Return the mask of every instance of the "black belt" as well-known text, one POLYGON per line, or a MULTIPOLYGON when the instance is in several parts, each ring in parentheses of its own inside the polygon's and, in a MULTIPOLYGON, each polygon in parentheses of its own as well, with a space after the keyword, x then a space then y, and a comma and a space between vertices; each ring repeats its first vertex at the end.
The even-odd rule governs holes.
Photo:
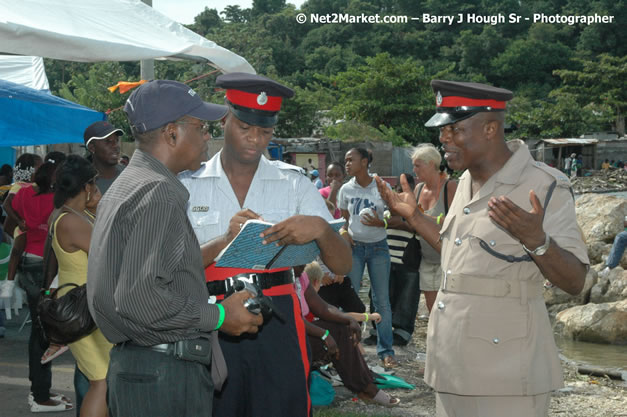
POLYGON ((121 346, 129 346, 137 348, 142 348, 170 355, 174 355, 174 342, 170 343, 166 343, 149 346, 140 345, 131 341, 126 341, 118 344, 121 346))
POLYGON ((121 346, 128 346, 150 350, 172 356, 177 360, 191 361, 207 365, 211 364, 211 357, 212 353, 211 348, 211 341, 207 338, 199 337, 199 338, 187 340, 181 340, 176 342, 159 344, 150 346, 142 346, 130 341, 120 343, 121 346))
POLYGON ((292 269, 270 273, 247 273, 241 274, 219 281, 210 281, 206 283, 210 295, 215 296, 230 294, 234 292, 233 285, 239 278, 255 283, 263 290, 265 290, 280 285, 290 284, 294 282, 294 277, 292 269))

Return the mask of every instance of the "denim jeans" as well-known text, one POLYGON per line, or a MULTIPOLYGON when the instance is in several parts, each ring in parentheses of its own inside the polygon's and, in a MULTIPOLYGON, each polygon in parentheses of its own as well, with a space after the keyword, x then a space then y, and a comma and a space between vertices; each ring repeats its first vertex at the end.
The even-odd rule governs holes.
POLYGON ((126 345, 115 345, 110 352, 110 360, 107 378, 107 401, 109 408, 109 417, 148 417, 165 416, 188 417, 211 417, 213 400, 213 384, 208 366, 196 362, 180 360, 170 355, 145 348, 126 345))
POLYGON ((619 264, 624 252, 627 245, 627 231, 623 231, 616 236, 607 259, 605 263, 607 267, 611 269, 615 268, 619 264))
POLYGON ((415 321, 419 305, 420 295, 419 274, 418 270, 409 268, 402 264, 392 263, 390 275, 390 299, 392 311, 392 322, 395 333, 408 343, 414 331, 415 321))
POLYGON ((28 348, 29 364, 29 379, 31 382, 31 390, 36 402, 41 403, 50 400, 51 374, 51 362, 41 365, 41 358, 49 345, 43 340, 38 318, 37 310, 37 306, 40 296, 40 291, 44 284, 43 267, 43 260, 41 259, 23 256, 20 262, 19 269, 20 273, 19 278, 19 285, 26 291, 28 304, 32 322, 28 348))
POLYGON ((392 325, 392 314, 389 293, 390 257, 387 239, 376 242, 368 243, 356 241, 352 252, 352 259, 353 263, 351 272, 349 274, 354 289, 357 293, 360 287, 363 274, 365 267, 367 266, 370 279, 373 302, 375 309, 381 316, 382 320, 377 326, 377 353, 380 358, 387 356, 394 355, 394 351, 392 347, 393 340, 392 325))

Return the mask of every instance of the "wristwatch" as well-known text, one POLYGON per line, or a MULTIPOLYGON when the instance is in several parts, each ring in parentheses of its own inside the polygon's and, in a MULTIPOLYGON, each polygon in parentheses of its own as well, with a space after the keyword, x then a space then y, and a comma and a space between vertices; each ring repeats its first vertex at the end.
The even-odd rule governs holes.
POLYGON ((550 237, 547 232, 546 234, 545 232, 545 241, 542 245, 537 247, 536 249, 532 250, 528 249, 523 243, 523 248, 527 253, 538 256, 541 256, 545 254, 550 244, 550 237))

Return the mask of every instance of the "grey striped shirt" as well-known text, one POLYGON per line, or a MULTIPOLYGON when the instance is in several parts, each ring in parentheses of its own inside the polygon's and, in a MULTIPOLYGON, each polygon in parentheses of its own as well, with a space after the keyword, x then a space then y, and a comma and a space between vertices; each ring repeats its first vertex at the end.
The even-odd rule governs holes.
POLYGON ((147 153, 137 149, 128 166, 120 175, 99 203, 97 216, 91 241, 88 262, 87 296, 90 310, 97 325, 110 342, 117 343, 129 340, 142 345, 152 345, 197 337, 200 332, 208 332, 216 328, 220 310, 213 304, 209 304, 199 244, 187 217, 185 209, 190 195, 177 178, 159 161, 147 153))

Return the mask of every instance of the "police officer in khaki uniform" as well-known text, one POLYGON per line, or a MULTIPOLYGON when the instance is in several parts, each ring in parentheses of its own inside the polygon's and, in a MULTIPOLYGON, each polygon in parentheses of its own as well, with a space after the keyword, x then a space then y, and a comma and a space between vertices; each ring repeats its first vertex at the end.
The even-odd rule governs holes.
POLYGON ((573 197, 568 179, 559 171, 533 160, 527 147, 522 145, 512 153, 504 140, 504 113, 506 102, 513 97, 510 91, 481 84, 433 80, 432 86, 436 94, 437 112, 425 125, 439 128, 446 159, 452 169, 464 172, 449 212, 441 227, 436 222, 416 209, 413 195, 404 182, 404 194, 389 193, 378 177, 379 189, 392 210, 403 216, 432 246, 441 251, 443 276, 441 286, 429 321, 425 381, 436 390, 437 416, 464 417, 547 416, 551 391, 563 387, 562 372, 542 294, 544 278, 571 294, 578 294, 583 288, 589 260, 576 220, 573 197))

